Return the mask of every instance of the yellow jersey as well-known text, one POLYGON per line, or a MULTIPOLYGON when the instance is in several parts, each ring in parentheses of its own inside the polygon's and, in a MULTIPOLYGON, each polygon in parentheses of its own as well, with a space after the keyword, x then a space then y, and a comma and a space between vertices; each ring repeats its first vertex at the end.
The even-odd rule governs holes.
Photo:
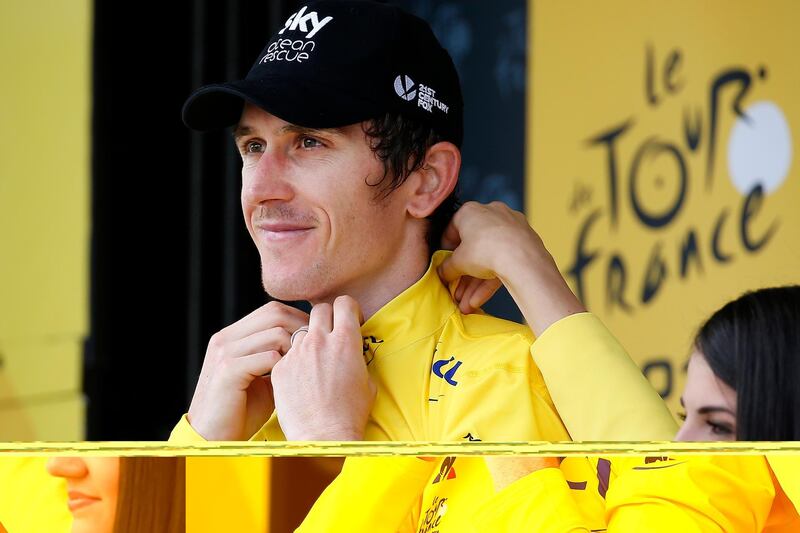
MULTIPOLYGON (((365 440, 416 441, 542 440, 561 441, 570 438, 554 407, 541 374, 529 355, 534 336, 527 326, 482 314, 464 315, 460 313, 448 289, 439 279, 436 269, 448 252, 439 251, 434 254, 431 265, 421 279, 385 305, 362 325, 364 353, 370 375, 379 390, 365 430, 365 440)), ((170 441, 191 443, 203 439, 192 428, 184 416, 171 434, 170 441)), ((250 440, 285 440, 274 414, 250 440)))

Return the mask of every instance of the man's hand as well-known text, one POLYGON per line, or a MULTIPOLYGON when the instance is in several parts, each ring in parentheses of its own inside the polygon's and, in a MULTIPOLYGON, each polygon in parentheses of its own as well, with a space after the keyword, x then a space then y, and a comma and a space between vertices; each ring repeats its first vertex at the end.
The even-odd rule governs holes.
POLYGON ((445 249, 454 250, 453 254, 439 267, 439 274, 447 283, 460 278, 454 296, 462 312, 471 313, 481 307, 501 286, 500 274, 504 265, 508 262, 508 255, 518 246, 529 243, 532 250, 546 253, 539 237, 530 227, 524 215, 511 209, 501 202, 493 202, 486 205, 475 202, 466 202, 456 213, 443 234, 442 244, 445 249))
POLYGON ((187 417, 194 430, 208 440, 246 440, 264 424, 274 410, 274 402, 270 378, 264 375, 272 371, 275 365, 289 349, 291 333, 308 323, 308 314, 278 302, 270 302, 245 317, 213 335, 209 343, 201 372, 187 417))
POLYGON ((376 393, 376 387, 370 380, 363 354, 363 341, 360 330, 361 315, 358 303, 350 296, 339 296, 332 305, 324 303, 315 305, 311 311, 308 333, 298 333, 289 351, 274 367, 272 377, 278 419, 287 440, 363 440, 364 432, 376 393))
POLYGON ((439 276, 447 283, 459 280, 454 297, 463 313, 473 312, 489 300, 502 283, 509 291, 537 337, 551 324, 568 315, 586 310, 569 288, 538 234, 531 228, 524 214, 511 209, 503 203, 493 202, 487 205, 467 201, 456 213, 443 235, 443 247, 455 250, 439 267, 439 276))

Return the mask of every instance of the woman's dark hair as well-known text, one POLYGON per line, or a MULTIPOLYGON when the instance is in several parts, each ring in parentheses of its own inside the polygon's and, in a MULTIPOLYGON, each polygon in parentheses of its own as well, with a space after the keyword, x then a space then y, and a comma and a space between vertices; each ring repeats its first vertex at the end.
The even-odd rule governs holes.
POLYGON ((167 533, 183 533, 185 529, 185 457, 121 457, 120 461, 119 478, 119 490, 115 522, 114 533, 154 532, 167 533))
POLYGON ((800 285, 763 289, 747 293, 716 311, 699 330, 694 344, 708 363, 714 374, 736 391, 737 399, 736 427, 738 440, 790 441, 800 439, 800 285))
MULTIPOLYGON (((384 175, 376 182, 367 184, 378 188, 377 198, 384 199, 403 184, 411 173, 422 168, 427 150, 435 144, 444 140, 430 125, 396 113, 388 113, 381 117, 365 122, 363 128, 366 135, 370 138, 372 150, 384 165, 384 175)), ((441 236, 459 206, 457 195, 455 190, 427 218, 430 222, 427 238, 429 249, 431 253, 441 247, 441 236)))

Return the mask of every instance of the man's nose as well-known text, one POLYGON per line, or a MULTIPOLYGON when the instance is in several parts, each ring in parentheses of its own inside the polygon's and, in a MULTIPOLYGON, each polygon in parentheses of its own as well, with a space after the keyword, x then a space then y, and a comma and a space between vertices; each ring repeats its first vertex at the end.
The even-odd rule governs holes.
POLYGON ((291 200, 294 195, 294 188, 289 177, 290 167, 288 159, 279 147, 269 147, 254 164, 243 167, 242 172, 242 195, 245 202, 255 205, 272 200, 279 200, 286 201, 291 200))
POLYGON ((80 457, 51 457, 46 464, 46 468, 49 473, 54 476, 68 478, 81 478, 86 476, 88 472, 86 464, 80 457))

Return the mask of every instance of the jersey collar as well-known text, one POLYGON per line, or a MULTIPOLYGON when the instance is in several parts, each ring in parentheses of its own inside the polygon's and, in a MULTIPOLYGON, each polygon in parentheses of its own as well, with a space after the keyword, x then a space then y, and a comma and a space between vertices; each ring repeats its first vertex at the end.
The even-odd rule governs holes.
POLYGON ((384 356, 403 348, 419 340, 430 336, 442 327, 451 315, 459 311, 448 289, 438 277, 437 268, 452 252, 440 250, 434 253, 428 269, 421 279, 386 304, 365 322, 361 329, 364 342, 364 355, 368 365, 378 353, 384 356))

